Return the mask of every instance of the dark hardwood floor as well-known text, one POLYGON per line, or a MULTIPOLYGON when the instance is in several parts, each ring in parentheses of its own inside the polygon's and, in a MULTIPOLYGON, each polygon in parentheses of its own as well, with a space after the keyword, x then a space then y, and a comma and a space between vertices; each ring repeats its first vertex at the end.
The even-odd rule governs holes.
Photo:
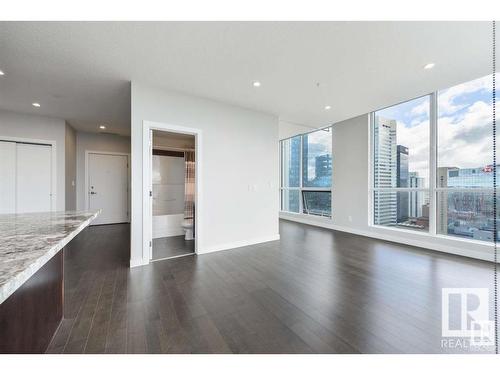
MULTIPOLYGON (((281 240, 222 252, 155 262, 147 266, 129 269, 129 225, 94 226, 86 229, 65 249, 65 318, 48 349, 48 353, 444 353, 453 351, 441 348, 441 287, 491 287, 493 278, 492 264, 285 221, 280 222, 281 240)), ((454 351, 469 353, 467 349, 454 351)))
POLYGON ((152 259, 155 261, 187 254, 194 254, 194 240, 190 240, 186 241, 184 236, 172 236, 174 237, 169 237, 153 239, 152 259))

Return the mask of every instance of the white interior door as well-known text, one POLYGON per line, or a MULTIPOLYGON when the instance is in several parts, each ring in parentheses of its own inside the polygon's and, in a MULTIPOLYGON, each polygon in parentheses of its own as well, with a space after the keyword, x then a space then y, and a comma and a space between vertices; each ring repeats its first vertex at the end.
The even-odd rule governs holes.
POLYGON ((44 212, 51 211, 52 203, 52 149, 50 145, 27 144, 18 143, 16 146, 16 186, 16 213, 37 212, 44 212))
POLYGON ((15 213, 16 207, 16 143, 12 142, 0 141, 0 214, 15 213))
POLYGON ((88 207, 90 210, 101 209, 101 213, 93 223, 95 225, 128 222, 128 157, 124 155, 101 154, 97 153, 88 153, 88 207))

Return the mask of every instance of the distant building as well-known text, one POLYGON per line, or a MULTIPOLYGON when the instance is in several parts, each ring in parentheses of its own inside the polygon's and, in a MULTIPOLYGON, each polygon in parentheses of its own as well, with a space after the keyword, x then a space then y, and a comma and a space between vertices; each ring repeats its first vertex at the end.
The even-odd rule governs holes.
MULTIPOLYGON (((374 147, 375 151, 374 170, 374 179, 375 187, 382 188, 397 187, 397 138, 396 140, 397 125, 396 121, 377 116, 374 128, 374 147)), ((396 225, 397 221, 397 194, 394 192, 376 192, 374 199, 374 223, 377 225, 396 225)))
MULTIPOLYGON (((422 211, 422 207, 429 202, 425 202, 425 193, 422 191, 413 191, 408 195, 410 195, 409 200, 409 216, 414 218, 418 217, 425 216, 422 211)), ((409 188, 421 188, 425 187, 425 180, 423 177, 419 177, 418 172, 409 172, 409 188)), ((428 218, 428 212, 427 215, 428 218)))
MULTIPOLYGON (((408 163, 409 151, 407 147, 401 145, 397 145, 396 169, 396 173, 397 187, 404 188, 409 187, 409 178, 408 163)), ((397 222, 399 223, 407 221, 409 216, 409 194, 404 192, 398 194, 397 199, 397 222)))
POLYGON ((325 155, 315 156, 315 176, 313 181, 313 185, 317 187, 330 187, 332 184, 332 158, 330 154, 323 154, 325 155))
MULTIPOLYGON (((448 234, 448 192, 442 191, 437 192, 437 210, 438 214, 437 219, 437 233, 442 234, 448 234)), ((448 187, 448 174, 449 170, 458 170, 458 168, 439 167, 437 170, 437 187, 439 188, 448 187)))
POLYGON ((492 241, 494 232, 493 225, 493 197, 491 192, 479 189, 488 189, 493 187, 493 169, 492 166, 469 168, 443 167, 438 168, 437 180, 439 188, 452 188, 471 189, 456 191, 451 190, 438 192, 438 214, 437 229, 438 233, 447 234, 452 234, 484 241, 492 241))

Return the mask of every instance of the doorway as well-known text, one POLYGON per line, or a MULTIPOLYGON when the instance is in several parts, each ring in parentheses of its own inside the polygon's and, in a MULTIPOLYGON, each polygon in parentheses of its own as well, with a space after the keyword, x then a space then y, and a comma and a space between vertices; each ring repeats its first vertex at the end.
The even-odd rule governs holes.
POLYGON ((146 264, 156 260, 153 257, 153 176, 153 131, 157 131, 180 135, 188 135, 194 137, 194 176, 193 235, 194 239, 193 242, 194 251, 186 255, 196 254, 200 251, 199 247, 202 242, 203 228, 203 216, 199 213, 203 211, 201 190, 202 192, 202 181, 201 177, 202 169, 202 132, 200 129, 181 126, 171 124, 147 121, 143 121, 143 139, 142 146, 143 156, 142 160, 143 174, 143 204, 142 227, 143 253, 142 264, 146 264))
POLYGON ((151 206, 152 240, 151 261, 157 261, 195 254, 195 201, 194 197, 195 185, 195 135, 156 130, 152 130, 151 167, 151 206))
POLYGON ((129 163, 127 154, 86 151, 86 175, 87 187, 86 206, 88 210, 96 210, 101 209, 101 213, 94 221, 92 225, 112 224, 129 222, 129 163))

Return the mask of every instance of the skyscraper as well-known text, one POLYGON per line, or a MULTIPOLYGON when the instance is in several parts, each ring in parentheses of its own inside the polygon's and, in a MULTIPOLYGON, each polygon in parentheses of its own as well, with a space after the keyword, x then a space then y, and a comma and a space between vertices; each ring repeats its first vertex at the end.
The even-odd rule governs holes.
MULTIPOLYGON (((387 119, 377 116, 375 120, 374 133, 374 147, 375 151, 374 170, 374 177, 375 187, 382 188, 397 187, 397 141, 396 137, 397 131, 397 124, 395 120, 387 119)), ((374 203, 374 223, 378 225, 396 225, 397 221, 397 194, 394 192, 379 192, 375 192, 374 203)))
MULTIPOLYGON (((407 147, 401 145, 397 145, 397 165, 396 169, 397 183, 397 187, 406 188, 409 186, 408 171, 408 157, 409 153, 407 147)), ((397 222, 399 223, 404 222, 408 220, 409 207, 408 194, 410 193, 404 192, 400 192, 397 196, 397 222)))
MULTIPOLYGON (((413 218, 417 218, 426 215, 422 211, 423 207, 427 202, 424 201, 424 191, 413 191, 408 194, 410 195, 409 200, 409 216, 413 218)), ((418 172, 409 172, 409 188, 424 188, 424 177, 419 177, 418 172)))
MULTIPOLYGON (((437 233, 444 234, 448 234, 448 193, 444 191, 439 191, 437 199, 437 213, 438 211, 437 220, 437 233)), ((439 167, 437 170, 437 188, 443 188, 448 187, 448 172, 451 170, 457 171, 459 168, 439 167)))

